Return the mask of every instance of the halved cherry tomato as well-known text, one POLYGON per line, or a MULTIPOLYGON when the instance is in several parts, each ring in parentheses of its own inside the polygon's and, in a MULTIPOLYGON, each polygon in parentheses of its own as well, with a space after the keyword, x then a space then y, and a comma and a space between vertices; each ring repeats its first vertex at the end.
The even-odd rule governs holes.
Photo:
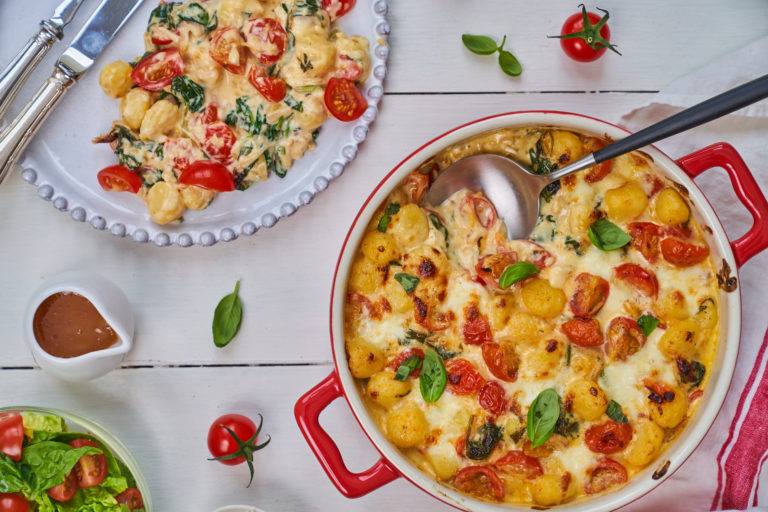
MULTIPOLYGON (((82 489, 101 484, 106 477, 108 470, 106 456, 103 453, 91 455, 83 455, 73 468, 77 479, 78 487, 82 489)), ((78 448, 86 446, 102 449, 98 444, 88 439, 82 438, 73 440, 69 444, 74 448, 78 448)))
POLYGON ((153 91, 162 89, 170 84, 173 78, 184 74, 184 66, 183 59, 178 49, 174 48, 160 50, 142 59, 133 69, 131 76, 132 80, 138 85, 144 89, 153 91))
POLYGON ((127 506, 129 510, 132 510, 144 508, 144 504, 142 496, 139 490, 135 488, 127 488, 126 490, 114 497, 119 504, 123 504, 127 506))
POLYGON ((469 494, 484 498, 492 497, 498 500, 502 500, 505 495, 505 488, 501 480, 494 470, 488 466, 470 466, 461 469, 455 476, 453 482, 455 487, 460 490, 469 494))
POLYGON ((388 367, 393 370, 396 371, 405 360, 414 355, 420 356, 421 360, 417 367, 414 371, 410 373, 409 377, 415 378, 419 376, 421 371, 422 366, 425 355, 424 351, 421 349, 409 349, 399 353, 389 364, 388 367))
POLYGON ((430 177, 428 174, 424 174, 418 171, 413 171, 402 182, 401 187, 406 193, 409 199, 409 201, 415 204, 419 204, 430 184, 430 177))
POLYGON ((163 145, 163 150, 166 157, 170 156, 173 163, 174 169, 180 173, 184 171, 193 161, 203 158, 203 154, 191 139, 184 137, 176 138, 172 137, 168 137, 163 145))
POLYGON ((659 249, 659 238, 662 233, 662 228, 654 223, 646 222, 636 222, 628 224, 628 233, 632 238, 632 247, 639 251, 649 263, 655 263, 658 261, 659 249))
POLYGON ((77 479, 74 468, 73 468, 62 483, 50 488, 45 492, 53 499, 59 501, 69 501, 74 497, 78 489, 77 479))
POLYGON ((9 493, 0 493, 0 512, 29 512, 30 508, 29 502, 22 495, 9 493))
POLYGON ((267 75, 265 69, 259 65, 253 65, 248 74, 248 80, 264 98, 271 102, 276 103, 282 101, 286 94, 286 82, 277 77, 272 77, 267 75))
POLYGON ((610 42, 610 30, 605 22, 608 18, 608 12, 602 9, 596 8, 606 14, 602 17, 596 13, 588 12, 582 4, 582 12, 573 14, 565 20, 561 30, 560 41, 562 50, 572 59, 581 62, 588 62, 596 60, 604 54, 607 48, 621 55, 610 42))
POLYGON ((657 298, 659 286, 656 276, 653 272, 647 270, 638 265, 631 263, 626 263, 613 268, 617 278, 622 280, 641 291, 645 295, 652 298, 657 298))
POLYGON ((326 86, 324 96, 324 100, 326 107, 335 118, 345 122, 355 120, 362 116, 368 106, 366 101, 362 94, 357 88, 353 81, 343 78, 332 77, 326 86))
POLYGON ((498 217, 495 207, 488 199, 481 195, 477 194, 468 194, 464 199, 459 208, 465 212, 468 210, 474 213, 474 215, 483 228, 489 229, 494 224, 498 217))
POLYGON ((705 260, 708 256, 710 251, 708 247, 694 245, 672 237, 668 237, 661 240, 660 245, 661 254, 666 261, 678 267, 689 267, 697 264, 705 260))
POLYGON ((461 358, 454 358, 446 361, 445 364, 447 376, 447 386, 449 391, 457 395, 469 395, 479 392, 485 384, 485 380, 480 374, 472 363, 465 359, 461 358))
POLYGON ((5 412, 0 414, 0 452, 17 462, 21 459, 24 434, 23 429, 23 417, 17 412, 5 412))
POLYGON ((606 333, 606 339, 604 347, 605 352, 609 359, 622 361, 642 348, 646 341, 645 336, 635 320, 625 317, 615 317, 610 323, 606 333))
POLYGON ((490 381, 480 390, 478 397, 478 402, 483 408, 494 416, 500 416, 508 410, 508 403, 504 389, 498 382, 490 381))
POLYGON ((590 450, 598 453, 609 454, 617 452, 625 448, 628 444, 632 437, 632 427, 627 423, 620 423, 610 420, 604 423, 595 425, 588 428, 584 435, 585 443, 590 450))
POLYGON ((156 24, 150 27, 151 40, 153 44, 160 46, 168 45, 177 40, 178 40, 179 30, 171 30, 158 24, 156 24))
POLYGON ((280 60, 286 48, 287 35, 283 27, 276 19, 270 18, 254 18, 247 21, 243 29, 246 40, 246 45, 261 62, 268 66, 274 64, 280 60))
POLYGON ((538 459, 527 455, 521 450, 512 450, 507 453, 495 461, 493 465, 498 472, 510 474, 518 478, 534 479, 543 474, 543 469, 538 459))
POLYGON ((604 342, 599 323, 596 319, 586 319, 577 317, 566 322, 561 325, 561 329, 568 339, 573 343, 580 346, 589 347, 599 346, 604 342))
POLYGON ((219 121, 206 126, 205 135, 205 139, 202 145, 203 150, 212 158, 227 166, 232 160, 232 148, 237 139, 231 128, 223 122, 219 121))
MULTIPOLYGON (((613 160, 608 160, 598 164, 597 164, 588 169, 584 174, 584 181, 587 183, 595 183, 600 181, 612 171, 613 160)), ((585 141, 585 150, 590 153, 594 152, 606 146, 600 139, 594 138, 590 138, 585 141)))
POLYGON ((478 276, 486 283, 490 283, 494 288, 499 289, 498 281, 506 268, 519 260, 515 252, 507 251, 485 256, 479 259, 475 267, 478 276))
POLYGON ((513 346, 508 343, 484 342, 481 347, 483 358, 489 370, 495 377, 507 382, 513 382, 517 381, 520 359, 513 346))
POLYGON ((464 324, 462 330, 462 334, 464 339, 468 344, 477 345, 492 341, 493 340, 489 322, 485 316, 481 314, 476 303, 473 302, 464 308, 464 324))
POLYGON ((594 316, 598 313, 605 303, 609 294, 610 286, 606 280, 598 276, 586 272, 578 274, 574 280, 576 286, 576 290, 569 303, 569 307, 574 314, 583 318, 590 318, 594 316))
POLYGON ((221 192, 225 192, 234 190, 234 180, 231 174, 223 164, 209 160, 198 160, 189 165, 179 176, 178 183, 185 185, 193 185, 221 192))
POLYGON ((588 480, 584 487, 585 494, 596 494, 627 482, 627 472, 623 465, 618 462, 608 458, 604 458, 599 461, 596 467, 592 469, 588 480))
POLYGON ((351 10, 355 6, 356 0, 322 0, 322 7, 329 15, 331 22, 343 16, 351 10))
POLYGON ((245 72, 247 61, 247 50, 245 46, 245 41, 237 28, 233 26, 227 26, 216 31, 210 43, 209 52, 210 57, 228 71, 234 74, 241 75, 245 72))
POLYGON ((356 61, 344 54, 340 54, 338 58, 337 69, 334 75, 339 78, 343 78, 355 81, 361 76, 362 70, 356 61))
POLYGON ((217 105, 212 103, 207 106, 204 111, 201 117, 201 121, 205 124, 211 124, 219 121, 218 110, 217 105))
POLYGON ((103 189, 107 191, 114 191, 118 192, 127 191, 134 193, 138 192, 142 185, 142 180, 140 176, 125 166, 121 165, 113 165, 102 169, 97 175, 98 182, 103 189))

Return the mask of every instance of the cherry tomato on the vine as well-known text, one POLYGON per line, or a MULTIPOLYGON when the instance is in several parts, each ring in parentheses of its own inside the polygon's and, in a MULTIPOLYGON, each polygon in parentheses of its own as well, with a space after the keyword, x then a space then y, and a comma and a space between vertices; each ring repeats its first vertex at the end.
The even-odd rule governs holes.
POLYGON ((262 449, 270 442, 269 438, 262 444, 257 444, 258 436, 262 428, 263 418, 259 414, 260 422, 258 427, 248 417, 238 414, 227 414, 216 419, 211 426, 208 433, 207 443, 210 452, 213 456, 211 460, 215 460, 227 465, 236 465, 246 461, 250 472, 249 488, 254 475, 253 460, 253 452, 262 449))
POLYGON ((610 16, 607 10, 596 8, 605 14, 601 16, 595 13, 587 12, 584 4, 579 4, 583 12, 574 14, 566 19, 562 27, 560 36, 547 36, 554 38, 559 38, 563 51, 572 59, 581 62, 589 62, 597 59, 609 49, 620 55, 614 44, 610 44, 610 30, 606 22, 610 16))

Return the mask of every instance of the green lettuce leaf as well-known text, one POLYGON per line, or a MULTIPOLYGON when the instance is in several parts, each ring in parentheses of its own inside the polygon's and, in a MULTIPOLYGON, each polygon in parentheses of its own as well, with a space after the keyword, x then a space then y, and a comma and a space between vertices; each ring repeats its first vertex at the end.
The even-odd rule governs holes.
POLYGON ((62 483, 74 466, 83 455, 90 454, 100 454, 101 450, 87 446, 79 448, 74 448, 64 443, 53 441, 44 441, 29 446, 23 451, 21 463, 28 468, 28 473, 22 472, 32 491, 42 491, 62 483))
POLYGON ((4 454, 0 454, 0 493, 10 493, 21 492, 27 489, 27 486, 22 476, 21 470, 15 462, 4 454))
POLYGON ((27 412, 22 413, 24 433, 31 443, 47 440, 51 439, 56 433, 66 432, 65 422, 63 418, 57 415, 27 412))
POLYGON ((106 489, 100 485, 78 490, 72 499, 66 502, 60 502, 56 504, 57 511, 62 512, 122 512, 122 508, 113 495, 106 489))

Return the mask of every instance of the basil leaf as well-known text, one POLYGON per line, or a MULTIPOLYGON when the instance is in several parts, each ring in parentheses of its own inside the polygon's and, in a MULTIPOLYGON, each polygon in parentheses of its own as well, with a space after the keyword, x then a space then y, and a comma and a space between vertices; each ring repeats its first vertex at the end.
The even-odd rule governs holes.
POLYGON ((420 390, 423 398, 426 402, 434 402, 438 400, 442 394, 445 388, 447 380, 446 370, 442 359, 433 350, 427 349, 425 355, 419 379, 420 390))
POLYGON ((391 221, 391 216, 398 213, 400 209, 400 205, 397 203, 389 203, 385 209, 384 214, 380 220, 377 226, 378 231, 382 232, 386 232, 387 227, 391 221))
POLYGON ((181 4, 174 2, 168 3, 159 5, 151 12, 150 17, 148 23, 148 28, 155 24, 159 24, 163 23, 168 24, 169 22, 169 16, 172 9, 176 6, 181 4))
POLYGON ((503 72, 511 76, 517 76, 521 74, 522 70, 522 66, 514 55, 506 50, 503 50, 499 52, 498 62, 503 72))
POLYGON ((623 412, 620 404, 611 399, 606 410, 606 415, 614 421, 620 423, 628 423, 628 419, 623 412))
POLYGON ((197 23, 206 27, 209 23, 209 14, 199 3, 191 3, 178 12, 177 16, 181 20, 197 23))
POLYGON ((448 247, 448 242, 449 234, 447 229, 440 219, 437 215, 433 213, 429 213, 428 216, 429 219, 433 225, 437 230, 441 231, 444 236, 446 243, 446 247, 448 247))
POLYGON ((593 244, 600 250, 607 251, 618 249, 628 244, 631 241, 632 237, 616 225, 605 219, 599 219, 592 224, 588 230, 588 235, 593 244))
POLYGON ((466 34, 462 34, 462 41, 466 48, 472 52, 481 55, 489 55, 495 53, 498 48, 495 42, 492 38, 486 36, 466 34))
POLYGON ((560 415, 560 398, 556 391, 552 388, 548 388, 541 392, 532 403, 529 409, 527 417, 527 433, 533 449, 540 446, 552 435, 560 415))
POLYGON ((427 341, 425 344, 434 350, 439 355, 442 360, 447 360, 455 357, 461 353, 461 351, 450 351, 440 345, 435 344, 427 341))
POLYGON ((237 280, 234 292, 221 299, 215 310, 212 328, 214 344, 218 347, 225 347, 234 337, 239 329, 242 318, 242 305, 238 294, 241 281, 237 280))
POLYGON ((420 333, 411 329, 407 329, 406 334, 406 340, 415 340, 424 344, 426 340, 430 334, 420 333))
POLYGON ((503 428, 490 422, 484 424, 479 430, 479 439, 471 437, 471 428, 474 421, 474 415, 470 420, 465 437, 465 453, 468 458, 474 460, 482 460, 488 457, 503 436, 503 428))
POLYGON ((644 314, 638 318, 637 323, 641 330, 643 334, 646 338, 653 332, 660 322, 657 318, 651 315, 644 314))
POLYGON ((171 88, 172 92, 182 98, 188 109, 192 112, 200 112, 204 109, 203 105, 205 96, 205 89, 185 75, 174 77, 171 82, 171 88))
POLYGON ((704 365, 697 361, 693 361, 689 362, 679 356, 676 360, 677 366, 683 383, 690 383, 692 388, 698 386, 702 381, 706 373, 706 369, 704 365))
POLYGON ((415 371, 421 366, 422 362, 422 358, 417 354, 413 354, 404 360, 399 366, 396 372, 395 380, 404 381, 415 371))
POLYGON ((419 282, 419 278, 410 275, 406 273, 398 273, 394 275, 395 280, 403 287, 407 294, 412 293, 414 289, 415 289, 419 282))
POLYGON ((525 261, 520 261, 506 267, 499 279, 499 287, 503 289, 507 288, 513 284, 518 282, 539 272, 540 270, 532 263, 525 261))

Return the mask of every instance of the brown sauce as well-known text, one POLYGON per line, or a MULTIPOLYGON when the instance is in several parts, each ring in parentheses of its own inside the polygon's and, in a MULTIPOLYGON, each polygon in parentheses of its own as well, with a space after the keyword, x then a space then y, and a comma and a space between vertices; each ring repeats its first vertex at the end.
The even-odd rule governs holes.
POLYGON ((76 357, 91 352, 108 348, 118 342, 118 336, 90 301, 77 293, 65 292, 58 292, 45 299, 36 310, 33 321, 33 329, 36 340, 42 349, 55 357, 67 358, 76 357))

